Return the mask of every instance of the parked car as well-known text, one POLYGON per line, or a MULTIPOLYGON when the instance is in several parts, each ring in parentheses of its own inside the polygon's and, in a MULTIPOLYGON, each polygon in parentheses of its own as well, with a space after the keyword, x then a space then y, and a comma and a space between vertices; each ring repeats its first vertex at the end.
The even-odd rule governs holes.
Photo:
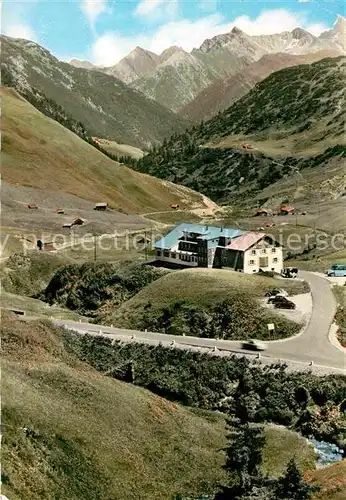
POLYGON ((298 268, 291 267, 287 267, 287 268, 282 269, 281 274, 283 277, 288 278, 296 278, 298 275, 298 268))
POLYGON ((327 271, 327 275, 331 277, 346 277, 346 264, 333 264, 329 270, 327 271))
POLYGON ((242 343, 242 347, 243 349, 259 351, 263 351, 267 349, 267 347, 263 342, 253 339, 252 339, 242 343))
POLYGON ((277 297, 272 297, 268 299, 268 303, 273 303, 275 308, 286 309, 295 309, 296 307, 295 303, 289 300, 285 297, 281 296, 275 296, 277 297))

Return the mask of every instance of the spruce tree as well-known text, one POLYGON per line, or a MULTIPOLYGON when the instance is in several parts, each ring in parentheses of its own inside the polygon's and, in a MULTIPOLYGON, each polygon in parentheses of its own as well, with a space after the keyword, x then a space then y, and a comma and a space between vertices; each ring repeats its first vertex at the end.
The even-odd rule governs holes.
POLYGON ((239 425, 233 429, 233 422, 229 420, 229 426, 231 427, 231 431, 228 437, 230 444, 226 451, 227 455, 226 463, 224 467, 229 474, 230 480, 230 484, 222 487, 221 491, 216 495, 215 499, 220 500, 231 499, 235 500, 243 497, 252 490, 254 486, 262 486, 264 479, 260 471, 260 467, 262 460, 262 451, 265 441, 263 427, 250 427, 248 423, 239 425))
POLYGON ((279 479, 275 488, 275 498, 282 500, 306 500, 310 499, 313 492, 316 488, 313 487, 306 483, 295 461, 295 459, 291 459, 287 467, 286 473, 279 479))

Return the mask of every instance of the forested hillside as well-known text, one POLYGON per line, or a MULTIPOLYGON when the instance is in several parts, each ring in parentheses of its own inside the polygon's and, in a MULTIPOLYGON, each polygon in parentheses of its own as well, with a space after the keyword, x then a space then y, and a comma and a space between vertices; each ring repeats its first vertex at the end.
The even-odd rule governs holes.
POLYGON ((345 155, 344 140, 344 122, 345 100, 344 87, 345 57, 320 60, 313 64, 284 69, 271 75, 235 104, 209 121, 201 123, 183 134, 175 134, 158 148, 153 148, 150 153, 138 162, 136 168, 150 174, 192 187, 210 196, 215 200, 224 201, 237 191, 256 192, 275 182, 295 169, 322 166, 332 159, 338 162, 345 155), (254 151, 242 151, 239 144, 245 139, 273 144, 277 141, 286 141, 290 144, 275 158, 261 151, 260 146, 254 151), (317 154, 309 154, 309 148, 317 154))
POLYGON ((2 36, 1 41, 2 50, 1 67, 5 85, 7 81, 11 80, 11 84, 18 92, 35 95, 37 90, 66 110, 71 117, 77 122, 82 122, 90 136, 104 137, 115 140, 120 143, 124 143, 142 147, 148 147, 168 136, 174 131, 182 132, 188 126, 188 122, 161 105, 147 98, 141 93, 129 87, 115 77, 100 72, 75 67, 60 61, 47 50, 34 42, 2 36))

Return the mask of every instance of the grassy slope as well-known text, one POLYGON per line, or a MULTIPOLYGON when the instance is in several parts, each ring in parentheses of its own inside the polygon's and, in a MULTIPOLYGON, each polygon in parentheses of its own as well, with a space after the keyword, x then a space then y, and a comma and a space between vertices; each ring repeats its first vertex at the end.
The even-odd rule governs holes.
POLYGON ((175 131, 184 131, 189 123, 179 117, 163 106, 131 88, 116 78, 98 71, 91 71, 74 67, 57 59, 47 50, 35 43, 25 40, 2 36, 1 40, 2 50, 1 64, 2 68, 2 78, 6 85, 15 87, 34 94, 32 87, 38 90, 68 111, 69 115, 78 122, 82 122, 91 136, 106 137, 117 142, 141 147, 149 145, 161 140, 175 131))
MULTIPOLYGON (((2 322, 2 332, 4 352, 3 369, 3 423, 5 431, 3 442, 3 474, 5 478, 3 492, 13 500, 59 498, 91 500, 160 499, 166 499, 179 492, 194 494, 207 491, 223 479, 222 464, 225 456, 218 450, 225 445, 225 428, 223 419, 220 415, 185 408, 158 397, 143 389, 105 377, 85 364, 78 361, 65 351, 60 333, 46 322, 24 322, 5 315, 2 322), (34 435, 26 436, 23 427, 33 430, 34 435)), ((278 475, 294 452, 302 468, 311 468, 313 459, 313 449, 307 446, 304 439, 292 432, 269 427, 266 431, 267 441, 264 453, 264 469, 278 475), (278 443, 287 450, 282 454, 278 443)))
POLYGON ((346 460, 342 460, 341 462, 307 473, 306 478, 316 484, 322 485, 321 489, 317 494, 313 496, 313 500, 345 500, 346 480, 346 460))
POLYGON ((3 288, 8 292, 13 294, 34 295, 45 288, 58 268, 71 263, 70 259, 59 255, 44 252, 32 251, 28 255, 20 254, 15 254, 9 257, 7 261, 2 264, 0 268, 3 288))
POLYGON ((76 321, 83 317, 72 311, 55 306, 51 307, 46 303, 40 300, 31 298, 26 296, 23 296, 2 291, 0 298, 0 307, 10 310, 16 310, 25 311, 26 316, 35 317, 52 317, 58 319, 72 320, 76 321))
POLYGON ((264 450, 262 467, 264 472, 270 475, 278 476, 283 473, 284 469, 282 467, 283 463, 287 464, 292 456, 292 452, 295 448, 296 452, 297 461, 303 470, 310 469, 314 469, 315 459, 315 453, 311 445, 307 445, 306 439, 299 434, 285 428, 272 425, 268 425, 266 429, 266 446, 264 450))
POLYGON ((173 272, 151 284, 133 298, 131 306, 140 304, 150 300, 162 306, 170 303, 171 301, 183 298, 196 304, 201 306, 214 304, 222 300, 239 292, 245 292, 252 296, 260 298, 267 289, 275 287, 290 286, 292 291, 301 289, 301 283, 297 282, 288 282, 266 277, 247 275, 227 270, 197 268, 173 272))
POLYGON ((34 187, 77 195, 82 198, 94 201, 105 200, 114 208, 130 212, 140 212, 152 210, 165 210, 170 203, 180 203, 188 207, 192 203, 202 204, 202 198, 198 194, 168 183, 163 182, 146 175, 142 175, 111 160, 71 132, 52 120, 44 116, 12 90, 3 88, 1 91, 3 115, 3 179, 11 184, 34 187), (54 188, 51 182, 54 178, 54 188))
MULTIPOLYGON (((153 395, 146 390, 108 378, 73 357, 65 351, 59 331, 45 322, 24 322, 5 315, 2 322, 2 334, 4 351, 3 366, 3 423, 5 432, 2 449, 3 455, 2 471, 4 479, 3 492, 13 500, 30 499, 62 498, 89 500, 166 499, 179 492, 194 494, 207 491, 223 479, 222 464, 225 456, 218 450, 225 445, 225 428, 222 416, 199 410, 190 410, 153 395), (33 430, 33 434, 26 437, 23 427, 33 430)), ((293 454, 297 455, 298 461, 303 469, 312 467, 313 451, 300 436, 289 431, 270 427, 266 429, 267 442, 264 452, 264 470, 279 474, 293 454)))
POLYGON ((338 306, 338 310, 335 319, 335 321, 339 328, 337 334, 339 341, 342 346, 346 348, 346 286, 338 286, 333 289, 337 300, 338 306))
POLYGON ((182 491, 197 493, 222 477, 221 465, 223 457, 217 450, 224 442, 224 425, 222 419, 214 418, 212 422, 191 413, 187 408, 177 407, 143 390, 103 376, 87 366, 70 358, 64 350, 59 334, 43 323, 5 322, 2 326, 6 358, 3 364, 4 381, 3 390, 3 422, 7 432, 3 445, 3 471, 8 474, 10 482, 4 489, 11 499, 36 498, 103 499, 165 499, 182 491), (26 426, 40 434, 37 438, 25 437, 20 428, 26 426))
MULTIPOLYGON (((145 316, 149 314, 151 319, 162 313, 166 308, 181 304, 194 307, 200 312, 205 311, 210 307, 214 307, 228 299, 235 304, 235 310, 233 318, 234 324, 238 326, 247 320, 247 313, 250 301, 254 308, 259 298, 263 297, 265 291, 274 287, 288 286, 291 293, 298 293, 306 291, 304 284, 297 282, 285 283, 276 279, 257 276, 250 276, 226 270, 207 269, 197 268, 173 272, 157 280, 146 287, 125 303, 109 319, 110 323, 130 328, 149 327, 142 323, 148 321, 145 316)), ((261 337, 260 326, 273 321, 278 325, 282 318, 271 311, 258 307, 255 313, 253 308, 253 330, 246 332, 251 337, 261 337)), ((180 330, 177 323, 176 331, 160 330, 170 333, 179 334, 180 330)), ((200 335, 200 328, 196 326, 196 332, 191 334, 200 335)), ((228 325, 231 331, 235 330, 232 325, 228 325)), ((238 333, 234 338, 240 338, 238 333)), ((282 325, 283 331, 286 326, 282 325)))
POLYGON ((107 139, 93 138, 97 139, 101 147, 109 153, 113 154, 119 157, 124 156, 130 156, 137 159, 141 158, 143 156, 143 152, 141 149, 125 144, 118 144, 117 142, 108 140, 107 139))

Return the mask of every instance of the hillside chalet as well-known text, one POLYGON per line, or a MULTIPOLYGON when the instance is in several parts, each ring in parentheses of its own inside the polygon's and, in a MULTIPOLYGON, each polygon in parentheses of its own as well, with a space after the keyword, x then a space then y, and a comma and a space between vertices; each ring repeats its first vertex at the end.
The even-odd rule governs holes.
POLYGON ((169 265, 192 267, 226 268, 247 273, 255 273, 260 270, 280 273, 283 266, 283 250, 280 244, 264 233, 246 232, 238 229, 226 228, 187 223, 180 223, 164 237, 155 243, 156 260, 169 265))
POLYGON ((108 203, 104 202, 99 202, 101 203, 96 203, 95 207, 94 205, 94 210, 99 211, 106 211, 108 207, 108 203))
POLYGON ((281 206, 280 208, 279 215, 293 215, 295 212, 295 208, 291 206, 281 206))

